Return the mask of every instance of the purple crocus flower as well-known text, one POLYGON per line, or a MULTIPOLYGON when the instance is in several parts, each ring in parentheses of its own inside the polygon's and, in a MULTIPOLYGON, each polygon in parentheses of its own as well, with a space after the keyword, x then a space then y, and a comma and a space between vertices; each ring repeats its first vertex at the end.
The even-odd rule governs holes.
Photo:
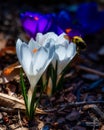
POLYGON ((56 24, 61 27, 66 34, 70 37, 72 38, 74 36, 81 36, 82 38, 83 35, 79 28, 77 30, 77 25, 73 24, 73 22, 75 19, 74 18, 69 11, 65 10, 61 10, 60 12, 56 13, 53 14, 53 17, 56 24))
POLYGON ((57 13, 53 13, 55 14, 53 15, 55 23, 59 26, 65 31, 66 28, 71 28, 72 24, 72 17, 70 13, 71 12, 69 12, 65 10, 62 10, 57 13))
POLYGON ((31 37, 35 37, 37 33, 42 32, 40 33, 44 33, 43 34, 48 32, 51 31, 52 31, 58 34, 61 34, 63 31, 61 28, 54 24, 52 15, 50 14, 44 14, 32 12, 24 12, 26 13, 21 13, 20 17, 23 29, 27 32, 27 35, 28 33, 31 37))
POLYGON ((83 34, 79 31, 75 29, 70 28, 66 28, 65 32, 66 32, 67 35, 71 38, 73 38, 75 36, 83 37, 83 34))
POLYGON ((53 32, 57 34, 58 35, 62 34, 63 32, 66 33, 71 39, 74 36, 82 36, 81 32, 78 30, 74 28, 72 28, 72 20, 71 15, 67 12, 69 11, 65 11, 63 10, 57 13, 44 14, 35 12, 29 12, 21 13, 20 16, 22 17, 20 17, 23 29, 24 29, 26 33, 30 35, 30 37, 31 37, 35 38, 37 33, 39 33, 39 32, 44 34, 48 32, 53 32))

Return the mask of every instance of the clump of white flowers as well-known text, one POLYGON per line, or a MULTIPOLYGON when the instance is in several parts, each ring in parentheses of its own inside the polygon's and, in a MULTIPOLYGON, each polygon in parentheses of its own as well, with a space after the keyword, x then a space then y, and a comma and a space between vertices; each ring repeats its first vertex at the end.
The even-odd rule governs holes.
MULTIPOLYGON (((25 72, 30 84, 30 87, 27 94, 23 94, 29 118, 32 119, 33 117, 35 102, 34 98, 36 93, 36 85, 43 74, 45 71, 46 75, 45 80, 47 80, 45 86, 46 84, 46 89, 49 90, 47 93, 49 96, 51 95, 53 90, 56 91, 57 89, 58 84, 60 75, 61 75, 61 78, 60 78, 62 81, 63 76, 62 72, 72 59, 73 59, 77 52, 76 49, 76 44, 72 43, 73 42, 69 43, 69 40, 65 38, 66 34, 64 33, 63 33, 60 35, 59 36, 52 32, 50 32, 43 35, 42 33, 38 33, 35 40, 33 39, 30 40, 28 44, 24 42, 22 42, 19 38, 16 43, 16 48, 17 56, 22 67, 24 71, 25 72)), ((23 82, 21 83, 24 84, 23 82)), ((23 81, 23 79, 21 80, 23 81)))

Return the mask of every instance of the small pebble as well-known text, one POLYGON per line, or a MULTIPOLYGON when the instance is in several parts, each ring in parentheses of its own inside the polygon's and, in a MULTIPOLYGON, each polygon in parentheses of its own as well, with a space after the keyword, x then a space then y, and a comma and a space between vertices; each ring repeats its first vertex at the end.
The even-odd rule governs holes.
POLYGON ((3 122, 3 116, 1 112, 0 114, 0 124, 4 123, 3 122))
POLYGON ((100 56, 104 56, 104 46, 102 46, 98 52, 99 57, 100 56))
POLYGON ((66 119, 70 121, 74 121, 79 119, 80 115, 78 111, 72 111, 71 113, 66 116, 66 119))

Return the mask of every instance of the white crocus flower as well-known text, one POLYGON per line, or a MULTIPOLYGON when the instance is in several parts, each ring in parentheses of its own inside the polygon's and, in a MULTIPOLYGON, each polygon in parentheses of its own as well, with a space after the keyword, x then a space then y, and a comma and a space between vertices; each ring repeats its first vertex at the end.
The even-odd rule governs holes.
POLYGON ((29 80, 30 84, 30 90, 32 94, 34 89, 34 88, 42 75, 45 70, 52 60, 54 56, 55 47, 54 45, 54 41, 51 39, 48 40, 47 46, 40 46, 37 44, 34 43, 38 43, 32 39, 31 40, 29 43, 30 44, 25 44, 27 43, 23 42, 19 39, 18 39, 16 44, 16 48, 17 56, 19 60, 19 61, 23 68, 29 80))
POLYGON ((32 49, 34 45, 31 45, 35 43, 36 48, 40 48, 42 46, 48 46, 48 44, 47 44, 49 39, 53 39, 55 44, 55 53, 54 57, 52 61, 53 66, 55 67, 56 65, 56 61, 58 61, 58 71, 57 69, 58 74, 58 76, 72 59, 73 59, 77 52, 76 49, 76 44, 72 43, 73 42, 69 43, 69 41, 66 37, 68 36, 64 33, 63 33, 60 35, 59 36, 53 32, 49 32, 45 34, 39 33, 38 32, 36 36, 36 40, 35 42, 32 38, 30 41, 30 42, 32 49))
POLYGON ((56 61, 58 61, 58 68, 57 66, 58 71, 57 69, 58 74, 58 76, 72 59, 73 59, 77 52, 76 49, 76 44, 71 42, 69 44, 69 41, 66 37, 68 36, 64 33, 63 33, 60 35, 59 36, 53 32, 49 32, 43 35, 42 33, 37 33, 36 40, 37 41, 39 42, 37 43, 41 43, 37 45, 40 46, 44 46, 46 45, 49 38, 52 38, 55 42, 55 53, 54 57, 52 61, 54 68, 56 65, 56 61))
POLYGON ((57 34, 57 39, 53 39, 55 40, 55 54, 52 62, 54 67, 56 66, 56 60, 58 63, 57 72, 58 76, 72 59, 73 59, 77 52, 76 44, 72 42, 68 42, 70 41, 65 37, 69 37, 64 33, 62 33, 62 34, 58 36, 57 34))
POLYGON ((58 63, 58 67, 56 68, 58 68, 57 72, 58 76, 72 59, 73 59, 77 52, 76 49, 76 44, 75 44, 71 42, 71 43, 63 45, 60 45, 60 44, 56 46, 55 55, 52 63, 53 63, 54 68, 56 64, 56 60, 58 63))
MULTIPOLYGON (((52 39, 54 41, 55 47, 55 54, 52 60, 52 63, 55 69, 57 68, 55 68, 56 66, 56 62, 58 63, 57 66, 58 64, 57 69, 57 75, 58 79, 60 76, 59 76, 63 70, 67 65, 73 58, 76 54, 77 53, 76 48, 76 44, 75 44, 71 42, 69 42, 68 38, 67 40, 67 35, 64 33, 63 33, 60 35, 59 36, 53 32, 49 32, 45 34, 39 33, 37 33, 36 38, 36 40, 31 39, 29 43, 29 49, 30 47, 32 51, 34 47, 38 49, 42 47, 49 48, 48 45, 49 47, 49 39, 52 39), (35 42, 35 46, 34 44, 35 42)), ((47 94, 50 96, 52 92, 52 80, 53 79, 49 78, 48 85, 47 87, 49 91, 47 91, 47 94)))

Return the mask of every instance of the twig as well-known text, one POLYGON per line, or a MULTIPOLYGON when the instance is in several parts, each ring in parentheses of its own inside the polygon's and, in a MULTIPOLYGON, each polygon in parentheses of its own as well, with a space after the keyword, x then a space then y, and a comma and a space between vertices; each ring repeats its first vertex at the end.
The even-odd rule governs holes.
POLYGON ((78 65, 74 67, 78 70, 81 70, 91 73, 98 75, 102 77, 104 77, 104 73, 97 70, 95 70, 91 68, 86 67, 84 66, 78 65))
POLYGON ((96 125, 94 122, 90 122, 86 121, 87 122, 83 122, 79 123, 79 125, 83 125, 85 127, 93 127, 95 124, 95 127, 98 127, 102 124, 98 122, 96 122, 96 125))
POLYGON ((99 115, 101 119, 104 120, 104 114, 100 109, 99 107, 98 109, 98 106, 94 104, 92 105, 85 105, 83 108, 84 110, 91 109, 95 112, 94 113, 98 115, 98 117, 99 115))
POLYGON ((67 108, 72 107, 76 107, 85 105, 94 104, 104 104, 104 101, 95 101, 87 102, 83 101, 85 102, 77 102, 67 103, 59 105, 55 108, 47 110, 43 110, 46 112, 50 112, 57 111, 59 112, 67 108))
POLYGON ((104 103, 104 101, 93 101, 89 102, 83 101, 85 102, 80 102, 68 103, 60 105, 60 107, 77 107, 82 105, 93 104, 99 104, 104 103))
POLYGON ((20 110, 18 110, 18 114, 19 122, 21 129, 22 130, 23 127, 20 114, 20 110))
POLYGON ((17 110, 15 109, 10 108, 6 107, 8 108, 0 106, 0 111, 4 111, 8 113, 17 113, 17 110))

